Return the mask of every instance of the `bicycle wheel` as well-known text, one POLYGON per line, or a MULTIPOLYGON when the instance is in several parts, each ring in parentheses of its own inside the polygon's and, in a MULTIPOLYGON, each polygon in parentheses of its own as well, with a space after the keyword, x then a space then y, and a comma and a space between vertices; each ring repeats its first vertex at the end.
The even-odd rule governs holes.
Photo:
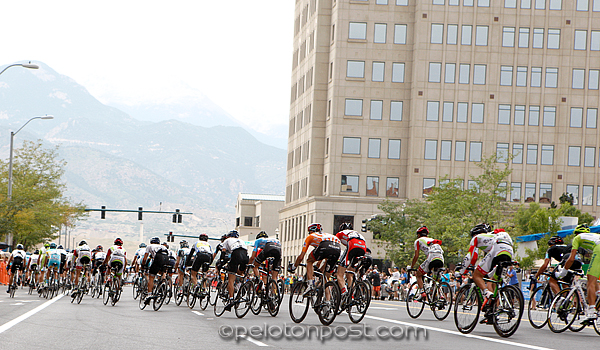
POLYGON ((106 283, 103 289, 103 304, 106 306, 111 298, 111 294, 112 294, 110 283, 106 283))
POLYGON ((253 291, 254 289, 253 299, 251 305, 251 312, 255 315, 259 315, 261 311, 262 307, 262 300, 261 295, 262 291, 260 289, 259 285, 254 285, 253 283, 253 291))
POLYGON ((135 300, 139 297, 140 291, 140 284, 141 282, 139 277, 136 277, 136 278, 132 285, 133 295, 134 300, 135 300))
POLYGON ((307 289, 307 282, 299 282, 294 284, 292 288, 290 293, 289 304, 289 311, 291 318, 295 323, 299 323, 303 321, 307 314, 310 304, 310 298, 304 295, 307 289))
POLYGON ((494 316, 492 320, 494 328, 497 334, 502 337, 509 337, 513 335, 519 327, 524 309, 524 299, 521 291, 513 285, 508 285, 499 289, 498 293, 497 302, 492 305, 494 312, 493 311, 494 316))
POLYGON ((139 306, 140 310, 144 310, 147 305, 145 302, 146 296, 147 298, 147 294, 146 290, 140 290, 139 297, 139 306))
MULTIPOLYGON (((599 321, 597 318, 593 323, 593 326, 595 331, 599 336, 600 334, 600 326, 599 321)), ((599 312, 600 312, 600 298, 598 298, 595 307, 596 305, 596 311, 599 312)))
POLYGON ((538 329, 543 328, 547 324, 548 318, 548 311, 553 299, 551 289, 546 286, 539 286, 530 293, 530 299, 528 303, 528 318, 530 323, 533 328, 538 329))
POLYGON ((337 282, 330 281, 325 284, 324 288, 318 295, 318 307, 316 307, 317 313, 322 324, 327 326, 331 324, 336 318, 338 309, 340 305, 341 297, 341 291, 337 282))
POLYGON ((77 294, 77 304, 80 304, 82 300, 85 293, 86 292, 82 289, 80 289, 77 294))
POLYGON ((439 283, 432 296, 432 300, 430 306, 433 313, 436 318, 440 321, 446 319, 450 312, 452 308, 453 298, 452 294, 452 290, 450 286, 446 281, 439 283))
POLYGON ((556 333, 561 333, 571 326, 581 309, 579 297, 577 292, 574 292, 569 298, 568 296, 571 291, 571 288, 567 288, 560 291, 554 298, 548 311, 548 325, 551 330, 556 333))
POLYGON ((349 305, 347 309, 350 320, 354 323, 359 323, 364 317, 370 304, 370 294, 368 290, 368 285, 361 281, 357 281, 353 287, 349 297, 349 305))
POLYGON ((406 298, 406 304, 408 313, 411 318, 418 318, 422 313, 424 309, 425 303, 422 301, 417 300, 420 296, 422 290, 418 288, 417 282, 413 282, 408 290, 408 294, 406 298))
POLYGON ((161 281, 156 291, 154 300, 153 301, 153 307, 154 311, 158 311, 162 306, 167 296, 167 285, 165 281, 161 281))
POLYGON ((277 282, 278 288, 279 299, 279 304, 281 304, 281 300, 282 301, 285 289, 284 283, 280 278, 277 282))
POLYGON ((267 309, 269 313, 272 317, 276 317, 279 311, 280 306, 282 298, 281 297, 281 291, 278 284, 274 280, 270 280, 266 291, 267 295, 267 309))
POLYGON ((254 295, 253 284, 251 281, 246 281, 240 288, 236 296, 235 313, 238 318, 243 318, 250 310, 254 295))
POLYGON ((113 278, 112 288, 111 305, 114 306, 119 301, 120 295, 120 289, 119 282, 117 278, 115 278, 114 280, 113 278))
POLYGON ((172 281, 170 277, 168 277, 166 284, 166 291, 165 302, 164 300, 165 305, 168 305, 170 302, 173 294, 173 290, 172 281))
POLYGON ((219 285, 219 289, 217 290, 215 303, 213 304, 214 306, 214 312, 215 316, 220 317, 224 312, 227 305, 229 301, 229 296, 226 283, 220 281, 219 285))
POLYGON ((475 327, 479 317, 481 301, 476 290, 476 287, 471 285, 465 285, 459 289, 456 295, 454 307, 454 318, 457 329, 462 333, 470 333, 475 327))
POLYGON ((220 280, 214 287, 212 281, 210 284, 209 303, 214 306, 218 298, 219 291, 219 287, 220 287, 222 283, 220 280))
POLYGON ((203 279, 202 283, 201 298, 199 302, 201 310, 205 310, 208 306, 209 305, 210 291, 210 285, 206 279, 203 279))
POLYGON ((94 298, 95 298, 97 293, 100 293, 97 290, 97 285, 96 280, 95 278, 92 282, 91 289, 91 297, 94 298))
POLYGON ((193 309, 195 305, 197 297, 198 292, 199 293, 198 289, 200 289, 196 286, 193 287, 187 297, 187 306, 191 309, 193 309))
POLYGON ((175 289, 175 304, 178 306, 180 306, 182 302, 185 295, 184 291, 184 287, 183 285, 181 286, 176 286, 175 289))

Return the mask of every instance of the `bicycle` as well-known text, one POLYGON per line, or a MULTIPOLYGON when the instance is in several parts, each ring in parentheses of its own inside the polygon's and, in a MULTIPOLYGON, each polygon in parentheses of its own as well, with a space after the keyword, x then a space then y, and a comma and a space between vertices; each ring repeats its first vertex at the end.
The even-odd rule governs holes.
POLYGON ((13 277, 13 281, 9 288, 10 293, 9 294, 10 298, 14 298, 14 295, 16 291, 18 282, 20 277, 21 272, 20 268, 17 268, 13 277))
MULTIPOLYGON (((597 334, 600 335, 600 326, 596 320, 590 322, 584 321, 577 327, 571 328, 575 320, 580 320, 584 315, 588 305, 586 296, 587 282, 584 272, 569 270, 571 272, 580 277, 573 283, 572 287, 566 288, 560 291, 553 299, 548 312, 548 327, 555 333, 559 333, 563 332, 568 328, 575 331, 578 331, 592 324, 597 334)), ((600 298, 597 298, 595 305, 596 311, 600 311, 600 298)))
POLYGON ((100 298, 101 295, 102 297, 104 286, 103 275, 101 271, 100 272, 98 267, 98 271, 96 273, 92 278, 91 287, 90 285, 91 293, 91 297, 93 298, 95 297, 100 298))
MULTIPOLYGON (((224 312, 226 307, 229 303, 228 280, 232 276, 237 280, 234 286, 234 306, 236 317, 242 318, 250 311, 254 293, 252 281, 247 280, 248 270, 252 266, 247 264, 244 275, 227 273, 225 280, 220 283, 217 292, 217 297, 214 306, 214 312, 215 316, 220 317, 224 312)), ((222 275, 225 271, 220 271, 222 275)))
MULTIPOLYGON (((498 287, 503 281, 492 279, 484 278, 484 281, 493 283, 495 287, 493 294, 488 301, 487 305, 482 308, 483 298, 482 292, 470 278, 467 284, 461 287, 456 294, 454 309, 454 318, 457 329, 462 333, 466 334, 472 332, 476 325, 481 311, 484 311, 485 318, 479 323, 492 324, 497 334, 502 337, 509 337, 515 333, 520 323, 524 309, 524 299, 520 290, 514 286, 508 285, 498 287)), ((517 262, 502 262, 496 267, 502 269, 517 262)), ((473 271, 472 266, 468 270, 473 271)))
POLYGON ((112 267, 104 285, 103 298, 103 302, 106 306, 110 300, 112 307, 120 300, 122 289, 116 274, 120 268, 112 267))
POLYGON ((254 315, 259 315, 263 307, 267 309, 269 313, 272 317, 276 317, 279 311, 281 299, 281 292, 278 283, 273 279, 271 274, 274 269, 272 267, 274 258, 270 257, 266 259, 264 269, 261 265, 258 269, 261 275, 265 275, 267 280, 266 285, 266 289, 263 288, 263 281, 259 277, 255 277, 257 280, 253 283, 254 297, 251 306, 251 310, 254 315))
POLYGON ((146 288, 141 291, 139 309, 144 310, 147 304, 146 301, 148 298, 152 299, 153 307, 154 311, 158 311, 162 306, 168 296, 168 281, 167 283, 168 276, 167 272, 163 270, 157 277, 154 281, 154 285, 153 289, 152 296, 147 296, 147 285, 145 286, 146 288))
POLYGON ((81 273, 79 281, 75 282, 77 283, 75 290, 72 292, 71 297, 71 302, 72 304, 74 300, 77 300, 77 304, 80 304, 81 300, 82 300, 83 296, 89 292, 89 285, 87 282, 87 276, 89 269, 89 267, 87 263, 82 270, 81 273))
POLYGON ((199 300, 200 309, 205 310, 209 304, 210 294, 210 284, 206 277, 206 273, 202 272, 206 268, 211 264, 205 261, 202 267, 201 266, 201 271, 198 272, 199 276, 196 285, 192 286, 188 294, 187 299, 187 304, 190 309, 193 309, 196 303, 196 300, 199 300))
POLYGON ((352 323, 359 323, 365 316, 371 301, 371 288, 362 278, 365 272, 363 262, 365 259, 364 255, 356 258, 351 267, 358 272, 346 270, 346 274, 352 274, 352 284, 348 286, 349 293, 342 297, 340 305, 336 314, 340 314, 346 310, 352 323))
POLYGON ((33 291, 37 289, 37 284, 36 282, 38 277, 38 273, 37 268, 35 269, 33 269, 30 275, 29 281, 28 282, 29 290, 28 294, 30 295, 34 292, 33 291))
MULTIPOLYGON (((296 323, 301 323, 305 318, 311 304, 320 321, 324 325, 329 325, 335 320, 341 299, 341 291, 337 282, 333 281, 326 281, 324 274, 316 269, 314 273, 318 280, 315 280, 315 290, 307 292, 308 284, 306 279, 302 282, 295 283, 290 295, 289 304, 289 310, 292 320, 296 323)), ((306 264, 300 264, 300 266, 306 266, 306 264)))
POLYGON ((184 274, 183 283, 179 286, 179 275, 175 281, 175 302, 177 306, 180 306, 185 297, 186 301, 187 300, 191 286, 191 280, 190 275, 188 271, 189 267, 185 269, 184 274))
MULTIPOLYGON (((548 321, 548 311, 555 296, 549 284, 549 279, 548 279, 530 293, 530 299, 528 303, 528 319, 533 328, 540 329, 546 325, 548 321)), ((558 280, 559 285, 561 289, 568 287, 568 283, 558 280)), ((549 277, 553 274, 546 272, 545 271, 543 274, 549 277)))
MULTIPOLYGON (((139 272, 135 275, 133 283, 132 282, 133 296, 134 300, 138 300, 137 299, 140 295, 141 289, 142 291, 141 284, 142 282, 145 277, 145 276, 141 268, 140 268, 139 272)), ((147 288, 147 283, 146 286, 147 288)))
MULTIPOLYGON (((421 300, 422 294, 417 282, 412 283, 409 288, 405 299, 408 313, 410 317, 416 319, 421 315, 424 309, 425 305, 428 305, 432 311, 436 319, 441 320, 446 319, 452 309, 453 301, 452 289, 447 282, 440 282, 440 277, 446 268, 435 268, 432 272, 432 277, 428 274, 423 275, 423 290, 426 295, 426 300, 421 300)), ((409 269, 409 272, 417 270, 415 269, 409 269)))

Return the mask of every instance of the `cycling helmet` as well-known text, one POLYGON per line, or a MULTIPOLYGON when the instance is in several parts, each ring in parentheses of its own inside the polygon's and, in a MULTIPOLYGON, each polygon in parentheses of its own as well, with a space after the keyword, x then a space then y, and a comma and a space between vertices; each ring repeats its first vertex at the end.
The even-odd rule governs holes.
POLYGON ((225 241, 228 237, 228 234, 223 234, 221 237, 221 242, 225 241))
POLYGON ((353 226, 352 223, 346 222, 345 222, 341 224, 339 228, 339 231, 349 230, 353 230, 353 226))
POLYGON ((57 249, 64 249, 63 245, 58 245, 57 249))
POLYGON ((22 244, 17 244, 16 249, 19 250, 23 250, 24 248, 22 244))
POLYGON ((163 242, 162 245, 168 249, 169 249, 169 246, 167 242, 163 242))
POLYGON ((146 246, 146 244, 144 243, 140 243, 139 248, 145 248, 146 246))
POLYGON ((160 244, 160 238, 158 237, 152 237, 150 240, 150 244, 160 244))
POLYGON ((47 248, 49 248, 50 245, 47 241, 45 244, 44 242, 44 247, 47 248))
POLYGON ((88 243, 84 240, 82 240, 81 242, 80 240, 79 246, 81 246, 86 244, 88 243))
POLYGON ((422 227, 418 228, 416 232, 417 236, 418 237, 427 236, 429 233, 429 231, 427 227, 425 226, 420 226, 422 227))
POLYGON ((118 238, 115 239, 114 244, 117 245, 121 246, 123 245, 123 241, 122 239, 118 237, 118 238))
POLYGON ((321 232, 322 230, 322 225, 319 223, 313 223, 308 226, 308 232, 312 233, 317 232, 321 232))
POLYGON ((209 238, 207 234, 203 233, 199 235, 199 240, 202 241, 208 241, 208 237, 209 238))
POLYGON ((548 242, 548 245, 551 246, 562 244, 564 243, 564 239, 559 236, 554 236, 550 238, 548 242))
POLYGON ((496 234, 500 233, 501 232, 506 232, 505 230, 501 228, 496 228, 498 229, 494 229, 493 233, 496 234))
POLYGON ((239 238, 239 233, 237 232, 239 231, 233 230, 228 233, 228 237, 237 238, 239 238))
POLYGON ((268 238, 268 234, 265 231, 261 231, 257 234, 256 239, 264 238, 268 238))
POLYGON ((56 249, 57 247, 56 243, 52 242, 51 244, 50 242, 50 249, 56 249))
POLYGON ((590 230, 588 225, 586 224, 580 224, 573 230, 574 234, 586 233, 590 233, 590 230))
POLYGON ((39 255, 39 249, 36 249, 34 252, 35 255, 39 255))
POLYGON ((103 250, 103 247, 100 245, 98 245, 96 248, 96 250, 101 250, 99 251, 103 250))
POLYGON ((471 237, 473 237, 479 234, 487 233, 491 232, 491 228, 488 224, 484 223, 482 223, 473 227, 470 232, 471 237))
POLYGON ((180 248, 185 248, 189 247, 188 242, 186 240, 182 240, 181 242, 180 240, 180 248))

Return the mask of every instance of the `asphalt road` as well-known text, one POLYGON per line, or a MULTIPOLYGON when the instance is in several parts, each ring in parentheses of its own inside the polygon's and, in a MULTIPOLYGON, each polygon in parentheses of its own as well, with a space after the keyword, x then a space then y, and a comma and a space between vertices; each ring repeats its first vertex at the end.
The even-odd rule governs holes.
POLYGON ((457 331, 451 313, 445 321, 437 321, 427 308, 417 320, 408 317, 404 303, 385 301, 373 301, 365 318, 359 325, 351 323, 347 314, 341 314, 330 327, 323 327, 312 309, 302 324, 295 324, 290 319, 286 297, 279 314, 276 318, 271 317, 264 311, 256 317, 250 313, 243 319, 238 319, 233 312, 227 312, 220 318, 215 317, 211 305, 204 312, 197 307, 192 311, 184 305, 177 307, 173 301, 156 312, 149 307, 139 311, 138 302, 133 300, 131 287, 127 286, 121 299, 116 306, 104 306, 100 300, 86 296, 79 305, 70 303, 71 297, 60 295, 49 301, 27 293, 27 289, 19 289, 13 300, 1 289, 0 302, 0 349, 16 348, 25 349, 39 348, 48 349, 194 349, 206 347, 252 349, 263 347, 282 349, 313 349, 317 347, 343 349, 363 349, 367 347, 386 348, 390 346, 424 349, 505 349, 509 348, 536 349, 596 349, 600 343, 600 337, 589 327, 578 333, 569 332, 554 334, 547 328, 536 330, 530 326, 525 316, 517 332, 510 338, 499 338, 491 326, 478 324, 472 334, 464 335, 457 331), (252 330, 255 337, 242 337, 243 333, 252 330), (240 337, 235 341, 236 332, 240 337))

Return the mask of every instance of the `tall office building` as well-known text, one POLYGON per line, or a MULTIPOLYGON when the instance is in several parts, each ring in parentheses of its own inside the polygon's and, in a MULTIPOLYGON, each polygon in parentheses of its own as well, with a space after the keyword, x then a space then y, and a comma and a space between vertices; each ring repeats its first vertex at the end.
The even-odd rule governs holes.
POLYGON ((322 222, 327 232, 334 232, 340 222, 349 221, 360 227, 360 221, 378 212, 376 205, 386 198, 402 200, 422 197, 445 176, 465 178, 464 187, 473 186, 472 177, 481 174, 477 164, 483 157, 496 154, 502 162, 512 153, 509 201, 549 203, 566 191, 574 194, 577 207, 594 214, 600 203, 598 116, 600 68, 600 0, 296 0, 289 133, 286 202, 279 215, 286 261, 298 255, 310 221, 322 222))

